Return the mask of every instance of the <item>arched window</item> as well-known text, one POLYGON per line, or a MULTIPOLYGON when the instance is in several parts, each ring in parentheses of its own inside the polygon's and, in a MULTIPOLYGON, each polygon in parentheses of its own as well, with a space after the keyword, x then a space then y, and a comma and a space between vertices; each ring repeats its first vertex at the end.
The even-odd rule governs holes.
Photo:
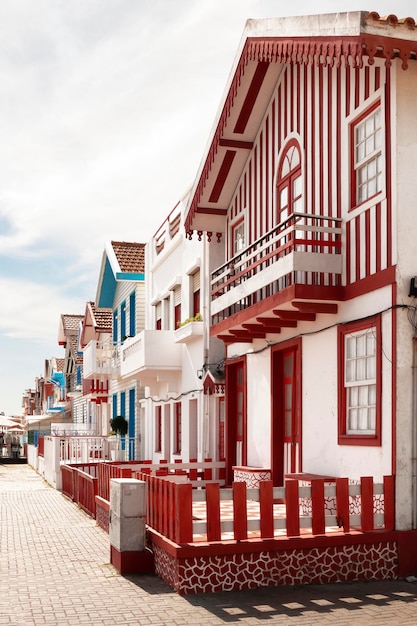
POLYGON ((297 141, 291 140, 281 158, 278 170, 277 185, 277 223, 281 223, 294 213, 301 212, 303 208, 302 185, 301 156, 299 146, 297 141))

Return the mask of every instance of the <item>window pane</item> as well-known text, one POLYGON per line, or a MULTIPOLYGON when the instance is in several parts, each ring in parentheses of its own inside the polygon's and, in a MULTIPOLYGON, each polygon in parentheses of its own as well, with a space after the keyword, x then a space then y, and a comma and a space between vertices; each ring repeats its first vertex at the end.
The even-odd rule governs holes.
POLYGON ((376 358, 374 355, 373 357, 369 357, 367 360, 367 371, 366 376, 367 380, 374 380, 376 377, 376 358))
POLYGON ((362 356, 366 355, 366 335, 362 334, 364 335, 361 335, 357 336, 357 343, 356 348, 357 346, 357 356, 362 356))
POLYGON ((346 382, 352 382, 356 380, 356 366, 355 361, 351 360, 346 363, 346 382))
POLYGON ((358 381, 362 381, 366 379, 366 359, 362 358, 356 360, 356 380, 358 381))
POLYGON ((290 354, 284 358, 284 377, 288 377, 292 375, 293 365, 293 356, 294 355, 290 354))
POLYGON ((359 430, 363 431, 368 429, 368 412, 367 408, 361 408, 359 409, 358 420, 358 430, 359 430))
POLYGON ((302 180, 301 176, 298 176, 293 182, 293 197, 296 198, 301 195, 302 191, 302 180))
POLYGON ((352 358, 356 356, 356 338, 354 337, 347 337, 346 340, 346 354, 348 359, 352 358))
POLYGON ((370 407, 368 411, 368 427, 371 431, 375 432, 376 428, 376 408, 374 407, 370 407))
POLYGON ((288 204, 288 187, 285 187, 281 190, 280 195, 280 207, 281 209, 285 208, 288 204))

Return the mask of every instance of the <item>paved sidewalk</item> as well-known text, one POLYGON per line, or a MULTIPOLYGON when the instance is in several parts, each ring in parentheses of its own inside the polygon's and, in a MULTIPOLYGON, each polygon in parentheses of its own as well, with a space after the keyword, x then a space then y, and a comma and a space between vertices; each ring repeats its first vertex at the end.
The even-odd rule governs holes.
POLYGON ((92 520, 61 494, 46 484, 32 469, 24 465, 0 465, 0 626, 41 626, 45 624, 57 626, 99 625, 205 626, 233 624, 248 625, 341 626, 390 625, 417 626, 417 582, 398 581, 298 587, 267 588, 250 591, 180 597, 155 576, 120 576, 109 562, 109 542, 107 534, 92 520))

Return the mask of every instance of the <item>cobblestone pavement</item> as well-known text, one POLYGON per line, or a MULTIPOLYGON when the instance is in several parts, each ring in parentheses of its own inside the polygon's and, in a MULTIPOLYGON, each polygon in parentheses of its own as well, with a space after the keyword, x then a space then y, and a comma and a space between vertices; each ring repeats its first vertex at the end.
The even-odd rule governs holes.
POLYGON ((24 465, 0 465, 0 625, 27 626, 57 625, 61 626, 94 625, 210 626, 222 624, 251 625, 340 626, 388 625, 417 626, 417 581, 393 581, 314 586, 266 588, 256 590, 180 597, 155 576, 139 576, 121 577, 109 562, 109 542, 107 534, 71 502, 51 487, 29 467, 24 465))

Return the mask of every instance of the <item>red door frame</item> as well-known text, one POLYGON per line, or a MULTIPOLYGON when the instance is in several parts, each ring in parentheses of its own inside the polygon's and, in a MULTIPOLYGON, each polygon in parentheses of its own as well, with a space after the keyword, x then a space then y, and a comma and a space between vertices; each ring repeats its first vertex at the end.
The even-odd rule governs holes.
POLYGON ((302 361, 302 344, 301 337, 278 344, 271 349, 271 463, 272 479, 275 486, 284 486, 284 420, 282 398, 281 394, 283 383, 283 353, 294 350, 294 399, 295 403, 293 429, 293 438, 298 450, 298 466, 301 472, 302 452, 301 448, 302 442, 302 361))
POLYGON ((239 368, 243 369, 243 392, 242 439, 242 464, 246 464, 247 456, 247 425, 246 410, 247 412, 246 400, 247 378, 246 357, 244 356, 232 360, 228 360, 225 367, 225 386, 226 390, 225 397, 225 423, 226 475, 226 483, 231 485, 233 481, 233 468, 236 464, 237 432, 237 375, 239 368))

